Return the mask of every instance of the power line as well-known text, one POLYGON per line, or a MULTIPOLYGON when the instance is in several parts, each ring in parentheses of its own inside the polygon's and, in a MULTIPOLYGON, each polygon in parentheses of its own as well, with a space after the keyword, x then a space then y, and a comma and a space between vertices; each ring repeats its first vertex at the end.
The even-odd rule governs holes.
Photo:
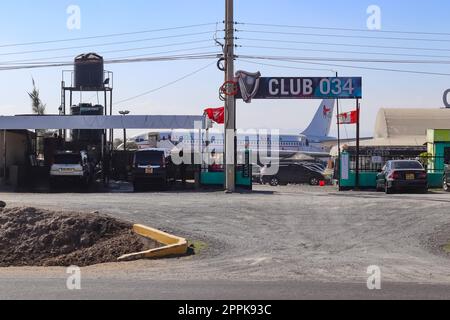
POLYGON ((238 22, 235 24, 240 25, 258 26, 267 27, 287 28, 302 29, 330 30, 341 31, 361 32, 380 33, 388 33, 405 34, 428 35, 450 36, 450 33, 435 32, 415 31, 391 30, 373 30, 353 28, 326 27, 297 25, 270 24, 258 23, 254 23, 238 22))
POLYGON ((258 46, 241 45, 237 47, 248 48, 264 49, 279 50, 296 51, 309 52, 320 52, 333 53, 354 54, 373 55, 396 56, 406 56, 417 57, 438 58, 450 58, 450 56, 434 55, 407 54, 400 53, 372 52, 350 51, 329 50, 311 49, 310 48, 306 49, 299 48, 285 47, 258 46))
MULTIPOLYGON (((156 55, 172 53, 189 51, 213 48, 210 46, 202 46, 204 47, 199 47, 182 49, 166 51, 161 52, 151 53, 136 55, 128 56, 116 57, 110 58, 113 59, 125 59, 134 58, 151 56, 156 55)), ((201 54, 201 52, 199 53, 190 53, 193 54, 201 54)), ((220 55, 220 53, 213 52, 217 54, 215 55, 220 55)))
POLYGON ((252 33, 262 34, 260 33, 266 34, 285 35, 294 36, 292 35, 299 36, 306 36, 323 37, 344 38, 361 39, 384 40, 409 41, 413 41, 436 42, 450 42, 450 39, 440 39, 418 38, 412 38, 390 37, 366 36, 351 35, 329 34, 308 33, 290 32, 273 31, 269 31, 247 30, 241 29, 235 31, 239 32, 252 33))
MULTIPOLYGON (((206 40, 190 41, 186 42, 176 43, 161 45, 142 47, 125 49, 116 50, 104 51, 98 52, 102 55, 113 53, 136 51, 149 49, 169 47, 185 45, 191 44, 211 42, 213 41, 210 39, 206 40)), ((21 63, 30 62, 33 64, 37 63, 37 61, 43 61, 50 60, 63 59, 74 58, 75 55, 69 55, 65 56, 49 57, 42 58, 30 59, 12 60, 8 61, 0 62, 0 65, 11 64, 17 64, 21 63)), ((164 53, 177 52, 178 50, 172 50, 174 51, 161 52, 164 53)), ((181 51, 185 49, 180 49, 181 51)), ((207 46, 210 47, 212 46, 207 46)))
MULTIPOLYGON (((204 46, 202 47, 186 48, 174 50, 157 52, 128 56, 114 57, 108 58, 114 60, 121 59, 125 59, 151 56, 171 53, 182 52, 197 50, 204 49, 208 49, 213 48, 210 46, 204 46)), ((13 63, 0 63, 0 67, 2 65, 8 66, 31 65, 37 65, 41 64, 46 65, 50 64, 63 63, 64 62, 53 62, 52 63, 46 62, 42 62, 30 60, 27 60, 31 62, 13 63)), ((200 53, 190 53, 193 54, 202 54, 200 53)), ((69 58, 73 56, 68 56, 69 58)), ((65 62, 64 63, 68 63, 70 62, 65 62)))
MULTIPOLYGON (((198 53, 194 55, 163 56, 159 57, 149 57, 129 59, 119 59, 105 60, 104 63, 107 64, 118 64, 129 63, 152 62, 174 61, 189 60, 216 59, 221 57, 222 54, 214 52, 210 52, 206 53, 198 53)), ((14 66, 0 67, 0 71, 5 71, 27 69, 35 69, 42 68, 59 67, 72 66, 74 62, 57 62, 53 63, 19 66, 14 66)))
MULTIPOLYGON (((401 73, 418 74, 427 75, 450 76, 450 73, 445 73, 425 72, 413 70, 394 69, 386 68, 365 67, 361 66, 355 66, 336 64, 321 63, 317 62, 303 61, 294 60, 294 61, 285 60, 281 60, 281 61, 285 62, 300 63, 302 64, 317 65, 334 67, 345 68, 350 68, 367 70, 378 71, 396 72, 401 73)), ((271 65, 274 66, 285 68, 296 68, 294 67, 287 66, 271 65)), ((248 61, 247 60, 238 58, 238 60, 248 61)))
POLYGON ((252 61, 244 59, 238 59, 236 60, 251 64, 265 66, 275 67, 282 68, 299 70, 316 71, 325 71, 329 72, 336 73, 336 71, 331 69, 311 68, 297 67, 289 66, 285 66, 273 64, 257 62, 252 61))
POLYGON ((134 100, 139 98, 150 94, 170 86, 175 84, 190 77, 195 75, 208 68, 212 65, 216 63, 217 62, 212 62, 214 63, 209 63, 205 66, 190 73, 185 75, 182 77, 168 83, 156 88, 137 95, 129 98, 118 101, 116 104, 121 104, 129 101, 134 100))
POLYGON ((0 45, 0 48, 12 47, 33 45, 48 44, 64 42, 68 42, 84 40, 88 40, 104 38, 117 37, 122 36, 152 33, 184 29, 194 28, 199 27, 216 25, 215 21, 214 23, 209 23, 197 24, 182 26, 159 29, 146 30, 131 32, 110 34, 85 37, 74 38, 53 40, 42 41, 21 43, 0 45))
POLYGON ((256 41, 276 43, 280 43, 303 44, 319 45, 330 46, 335 46, 356 47, 361 48, 365 47, 370 48, 389 49, 410 50, 435 51, 446 52, 450 52, 450 49, 435 48, 415 47, 393 46, 374 45, 360 44, 337 43, 323 42, 298 41, 292 40, 267 39, 261 38, 244 38, 238 37, 237 40, 256 41))
POLYGON ((307 61, 336 61, 341 62, 364 63, 379 63, 402 64, 450 64, 450 60, 405 60, 383 59, 369 59, 347 58, 342 58, 320 57, 298 57, 276 56, 269 56, 247 55, 240 55, 240 57, 245 58, 265 60, 277 60, 281 61, 285 60, 292 61, 298 60, 307 61))
POLYGON ((18 52, 0 53, 0 56, 17 55, 27 54, 34 53, 51 52, 85 48, 99 47, 106 46, 119 45, 133 43, 150 41, 157 40, 176 38, 195 36, 197 35, 212 34, 215 32, 213 31, 205 31, 207 32, 188 33, 186 34, 174 35, 158 37, 142 39, 116 42, 105 43, 92 45, 88 45, 68 47, 58 48, 46 49, 26 51, 18 52))

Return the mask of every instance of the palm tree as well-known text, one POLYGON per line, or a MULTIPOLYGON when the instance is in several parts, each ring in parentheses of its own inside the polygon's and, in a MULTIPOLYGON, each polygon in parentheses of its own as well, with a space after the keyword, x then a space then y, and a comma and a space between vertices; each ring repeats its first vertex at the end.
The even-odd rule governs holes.
POLYGON ((28 92, 28 94, 32 102, 32 112, 35 114, 40 115, 44 115, 46 111, 46 104, 43 104, 41 99, 40 98, 40 93, 36 86, 36 84, 34 78, 32 78, 33 89, 32 92, 28 92))
MULTIPOLYGON (((36 86, 36 84, 34 78, 32 78, 33 89, 32 92, 28 92, 28 94, 31 100, 32 106, 32 112, 37 115, 45 115, 46 109, 46 105, 42 103, 42 101, 40 98, 40 93, 36 86)), ((43 154, 44 152, 44 139, 47 132, 46 130, 36 130, 36 136, 37 144, 36 149, 38 155, 43 154)))

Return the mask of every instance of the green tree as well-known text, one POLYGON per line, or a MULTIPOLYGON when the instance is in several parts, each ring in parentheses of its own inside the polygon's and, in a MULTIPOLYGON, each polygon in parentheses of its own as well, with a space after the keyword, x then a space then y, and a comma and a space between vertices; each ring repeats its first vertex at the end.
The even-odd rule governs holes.
MULTIPOLYGON (((34 78, 32 78, 33 91, 29 92, 28 93, 29 98, 30 96, 32 106, 32 110, 33 114, 40 115, 45 115, 46 110, 46 106, 42 101, 40 97, 40 92, 36 85, 34 78)), ((47 130, 36 130, 37 142, 36 151, 38 155, 43 154, 44 152, 44 140, 47 133, 47 130)))
POLYGON ((44 115, 46 111, 46 104, 43 103, 40 97, 40 92, 36 85, 34 78, 32 78, 32 82, 33 88, 32 92, 28 92, 29 97, 30 97, 32 104, 32 112, 35 114, 40 115, 44 115))

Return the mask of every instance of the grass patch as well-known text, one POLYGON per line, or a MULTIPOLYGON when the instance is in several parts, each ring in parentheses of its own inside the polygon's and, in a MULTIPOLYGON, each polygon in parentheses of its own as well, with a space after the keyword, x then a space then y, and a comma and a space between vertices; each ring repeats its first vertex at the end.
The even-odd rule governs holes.
POLYGON ((443 247, 444 252, 448 254, 450 254, 450 241, 448 244, 443 247))
POLYGON ((204 242, 200 241, 191 241, 190 243, 189 241, 189 246, 194 249, 196 255, 200 254, 200 253, 208 248, 208 244, 204 242))

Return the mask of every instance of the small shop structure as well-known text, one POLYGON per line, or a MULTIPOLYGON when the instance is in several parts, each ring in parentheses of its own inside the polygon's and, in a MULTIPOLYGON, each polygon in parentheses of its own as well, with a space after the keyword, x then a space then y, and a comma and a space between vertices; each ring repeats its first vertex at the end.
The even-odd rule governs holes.
MULTIPOLYGON (((360 142, 360 154, 357 158, 355 144, 349 144, 342 147, 343 152, 341 156, 340 167, 340 186, 344 189, 353 189, 356 184, 356 174, 357 160, 359 163, 359 188, 374 188, 376 184, 376 176, 387 161, 399 159, 416 159, 422 162, 428 172, 430 187, 441 187, 444 165, 449 163, 450 138, 447 134, 450 130, 450 109, 398 109, 380 109, 376 121, 373 139, 360 142)), ((331 154, 336 155, 336 149, 331 154)))
POLYGON ((427 135, 427 144, 428 154, 435 160, 429 164, 429 168, 434 171, 440 172, 444 171, 446 165, 450 164, 450 129, 429 129, 427 135))

